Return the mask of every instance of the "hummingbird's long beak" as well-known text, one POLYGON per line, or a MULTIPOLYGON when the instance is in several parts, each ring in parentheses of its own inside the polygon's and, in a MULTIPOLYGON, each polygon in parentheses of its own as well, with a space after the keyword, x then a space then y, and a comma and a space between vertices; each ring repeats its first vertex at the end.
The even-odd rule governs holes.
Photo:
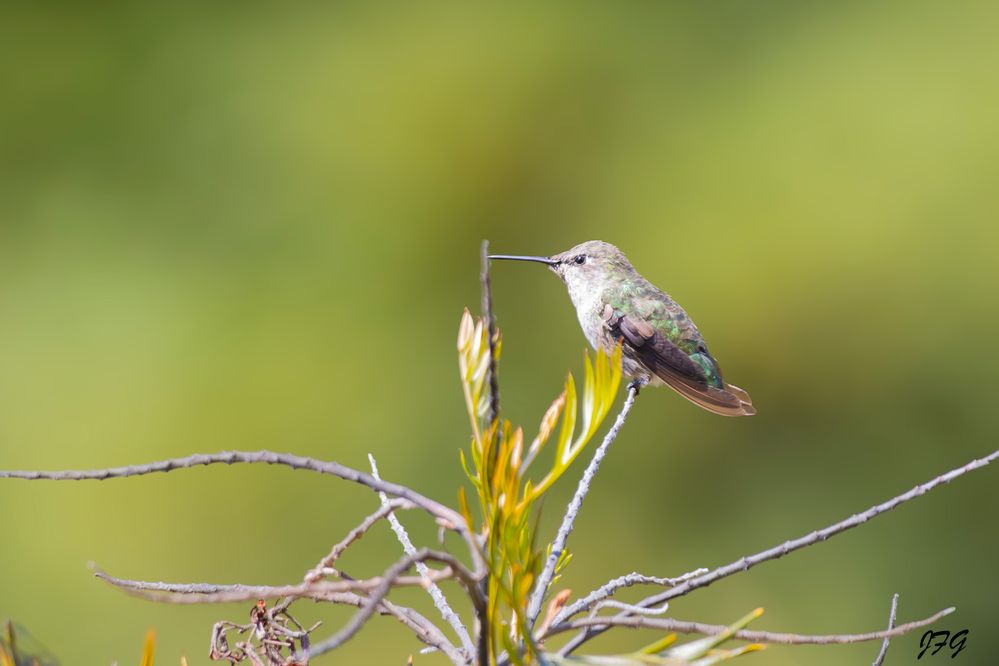
POLYGON ((538 256, 505 255, 504 255, 489 255, 489 259, 509 260, 526 261, 541 263, 551 266, 559 265, 559 262, 548 257, 538 256))

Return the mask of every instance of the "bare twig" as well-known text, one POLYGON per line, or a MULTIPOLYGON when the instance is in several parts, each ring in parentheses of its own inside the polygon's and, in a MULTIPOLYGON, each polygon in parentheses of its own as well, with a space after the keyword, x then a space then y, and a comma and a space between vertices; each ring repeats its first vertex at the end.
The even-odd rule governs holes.
MULTIPOLYGON (((451 607, 439 586, 434 583, 429 575, 430 571, 426 564, 421 561, 415 563, 417 571, 427 579, 427 591, 444 620, 454 629, 464 649, 469 657, 474 654, 475 648, 470 635, 459 617, 451 607)), ((407 555, 414 555, 417 551, 404 527, 395 515, 390 512, 387 516, 391 526, 404 550, 407 555)), ((376 461, 373 455, 369 453, 368 457, 371 468, 372 476, 376 479, 380 479, 376 461)), ((379 493, 383 508, 389 506, 391 502, 384 493, 379 493)))
POLYGON ((597 603, 594 607, 591 613, 591 617, 596 617, 598 612, 604 608, 614 608, 636 614, 650 616, 661 615, 666 613, 669 608, 669 602, 666 602, 660 607, 647 608, 611 599, 607 599, 597 603))
POLYGON ((649 576, 634 572, 611 580, 582 598, 564 607, 554 619, 555 624, 579 613, 590 609, 603 600, 615 594, 618 590, 636 585, 657 585, 667 587, 673 587, 694 577, 707 573, 708 569, 700 568, 673 578, 669 578, 649 576))
MULTIPOLYGON (((380 577, 361 580, 319 581, 280 586, 255 586, 240 584, 231 585, 199 583, 187 584, 120 579, 98 570, 94 576, 135 596, 158 602, 185 605, 227 603, 266 598, 284 597, 329 600, 335 595, 344 592, 364 592, 378 589, 385 581, 380 577)), ((391 581, 392 587, 424 587, 428 582, 446 580, 454 577, 453 571, 447 567, 439 571, 430 571, 424 576, 397 576, 391 581)))
MULTIPOLYGON (((414 632, 421 641, 445 654, 455 666, 462 666, 467 663, 467 657, 444 636, 443 632, 425 617, 411 608, 395 604, 384 598, 379 605, 378 612, 383 615, 389 615, 396 618, 402 624, 414 632)), ((355 606, 359 608, 368 602, 368 598, 350 592, 332 596, 331 602, 355 606)))
POLYGON ((322 461, 292 454, 261 450, 252 452, 236 451, 226 451, 210 454, 199 454, 144 464, 89 470, 43 471, 10 471, 0 470, 0 478, 14 478, 30 480, 102 480, 135 476, 214 464, 235 464, 239 463, 283 465, 295 469, 308 470, 336 477, 363 485, 377 492, 383 492, 390 496, 404 498, 435 517, 440 524, 461 534, 472 550, 478 553, 474 538, 468 531, 463 518, 458 512, 405 486, 381 480, 333 461, 322 461))
POLYGON ((132 594, 153 600, 174 603, 217 603, 247 600, 259 597, 292 596, 307 596, 337 603, 348 603, 358 606, 359 610, 341 631, 311 649, 309 654, 316 656, 334 649, 353 636, 375 612, 392 614, 407 626, 414 629, 421 640, 440 649, 456 664, 464 664, 468 662, 426 618, 407 608, 392 604, 384 598, 392 588, 407 585, 425 585, 424 576, 406 577, 401 575, 417 562, 435 561, 446 565, 445 572, 459 580, 468 591, 476 609, 482 609, 484 603, 479 592, 475 576, 456 559, 448 553, 423 549, 412 555, 408 555, 388 569, 382 577, 361 581, 321 582, 280 587, 257 587, 241 585, 180 584, 160 583, 119 579, 98 571, 96 575, 132 594), (371 590, 370 596, 365 598, 354 594, 354 590, 371 590))
MULTIPOLYGON (((922 627, 932 624, 955 610, 952 606, 924 619, 908 623, 886 630, 856 634, 808 635, 746 630, 738 630, 733 633, 733 638, 752 642, 782 644, 845 644, 884 639, 901 635, 922 627)), ((684 621, 668 618, 626 617, 615 616, 608 618, 581 618, 553 626, 547 632, 548 636, 575 629, 589 627, 613 626, 662 630, 673 632, 715 635, 730 631, 727 626, 684 621)))
POLYGON ((633 385, 628 388, 628 395, 614 423, 595 452, 578 485, 575 493, 568 506, 542 571, 535 584, 527 609, 527 625, 533 626, 540 611, 543 601, 554 575, 556 566, 565 549, 566 543, 584 499, 589 491, 590 485, 609 447, 617 436, 638 395, 638 387, 633 385))
POLYGON ((455 558, 448 553, 423 549, 412 555, 408 555, 388 569, 381 578, 381 582, 371 593, 365 603, 344 627, 337 633, 311 648, 310 655, 317 656, 335 649, 354 636, 377 609, 378 606, 394 585, 394 581, 417 562, 436 561, 449 566, 465 587, 477 612, 484 612, 484 601, 478 589, 478 582, 474 575, 455 558))
MULTIPOLYGON (((840 533, 867 522, 871 519, 976 469, 986 466, 999 457, 999 449, 982 458, 973 460, 962 466, 940 475, 925 483, 916 486, 910 490, 842 521, 750 556, 746 556, 701 576, 692 579, 675 587, 644 599, 638 605, 645 607, 655 606, 671 599, 685 595, 696 589, 707 586, 723 578, 746 571, 760 563, 779 558, 797 550, 816 544, 840 533)), ((569 653, 583 643, 602 632, 607 627, 593 626, 569 641, 559 652, 564 655, 569 653)))
MULTIPOLYGON (((262 450, 253 452, 227 451, 211 454, 198 454, 144 464, 88 470, 42 471, 0 471, 0 478, 16 478, 28 480, 101 480, 130 477, 214 464, 273 464, 325 474, 361 484, 377 492, 405 500, 431 514, 441 526, 458 532, 467 544, 479 570, 483 565, 481 555, 474 536, 469 531, 462 516, 452 509, 407 487, 382 480, 332 461, 322 461, 296 455, 262 450)), ((239 586, 232 588, 195 584, 186 589, 179 585, 177 595, 195 594, 239 596, 244 599, 251 598, 258 592, 268 592, 259 596, 289 596, 279 605, 284 608, 296 596, 336 595, 342 592, 339 588, 325 589, 313 589, 307 584, 284 587, 263 587, 239 586)), ((189 603, 194 601, 178 597, 174 603, 189 603)), ((353 582, 345 581, 348 589, 353 586, 353 582)), ((209 600, 203 597, 198 602, 203 603, 209 600)), ((143 591, 135 588, 133 592, 137 594, 143 591)))
MULTIPOLYGON (((895 593, 892 598, 890 610, 888 626, 887 629, 891 630, 895 627, 897 606, 899 594, 895 593)), ((890 638, 889 636, 885 636, 878 655, 872 665, 873 666, 881 666, 883 663, 889 646, 890 638)))
MULTIPOLYGON (((384 493, 380 493, 382 500, 381 508, 366 518, 341 541, 334 545, 330 552, 311 569, 304 577, 305 583, 312 583, 322 578, 347 548, 360 538, 376 523, 387 516, 391 520, 395 518, 393 512, 397 509, 410 509, 416 506, 408 500, 400 498, 389 500, 384 493)), ((378 478, 377 473, 373 477, 378 478)))
POLYGON ((228 643, 228 631, 234 631, 240 634, 246 633, 254 628, 254 623, 239 625, 226 621, 218 621, 213 627, 211 635, 211 645, 209 657, 212 660, 228 659, 231 663, 236 663, 248 657, 253 648, 245 649, 243 641, 237 644, 237 649, 234 653, 228 643))
POLYGON ((500 410, 500 401, 497 371, 496 346, 497 339, 495 323, 493 314, 490 283, 488 251, 489 245, 488 239, 482 241, 480 253, 481 271, 480 275, 481 289, 481 301, 482 315, 485 322, 489 352, 488 378, 489 388, 489 409, 488 422, 491 426, 499 418, 500 410))
MULTIPOLYGON (((481 309, 485 324, 488 349, 488 359, 487 378, 489 386, 489 409, 486 436, 495 438, 499 430, 500 403, 499 386, 497 371, 497 336, 493 313, 489 270, 490 262, 488 255, 489 241, 484 239, 480 247, 481 309)), ((479 627, 477 645, 477 660, 481 666, 489 666, 489 643, 490 629, 487 625, 487 615, 483 612, 479 617, 479 627)), ((493 469, 498 449, 495 445, 489 445, 491 459, 489 467, 493 469)), ((488 596, 488 586, 484 586, 483 594, 488 596)))

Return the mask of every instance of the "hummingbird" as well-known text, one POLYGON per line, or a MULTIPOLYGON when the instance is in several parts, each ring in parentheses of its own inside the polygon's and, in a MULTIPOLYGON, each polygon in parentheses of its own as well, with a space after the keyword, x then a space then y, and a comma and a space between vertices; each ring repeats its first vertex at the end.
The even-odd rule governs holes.
POLYGON ((724 381, 720 368, 695 324, 680 305, 641 275, 618 247, 604 241, 590 240, 553 256, 489 255, 489 259, 528 261, 547 265, 566 285, 585 337, 594 349, 609 352, 619 341, 622 346, 622 373, 632 379, 634 387, 666 385, 701 408, 724 416, 748 416, 756 413, 747 391, 724 381))

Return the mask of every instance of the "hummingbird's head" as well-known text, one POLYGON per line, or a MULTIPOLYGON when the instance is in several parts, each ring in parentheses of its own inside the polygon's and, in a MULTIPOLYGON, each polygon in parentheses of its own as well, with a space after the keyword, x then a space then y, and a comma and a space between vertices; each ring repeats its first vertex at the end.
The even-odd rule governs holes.
POLYGON ((577 289, 599 284, 612 275, 619 275, 623 271, 631 269, 631 265, 625 256, 615 245, 599 240, 592 240, 579 244, 564 252, 552 256, 550 267, 564 281, 571 291, 577 289))
POLYGON ((610 276, 626 275, 634 270, 630 263, 623 253, 612 244, 597 240, 591 240, 577 245, 566 251, 549 257, 502 255, 491 255, 491 259, 506 259, 532 261, 545 264, 563 280, 572 295, 600 286, 610 276))

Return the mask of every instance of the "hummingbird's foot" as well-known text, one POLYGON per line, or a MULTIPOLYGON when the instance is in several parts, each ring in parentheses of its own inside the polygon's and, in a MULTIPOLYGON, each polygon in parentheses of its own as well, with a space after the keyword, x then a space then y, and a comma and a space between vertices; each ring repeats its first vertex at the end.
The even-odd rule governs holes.
POLYGON ((640 393, 641 389, 648 383, 649 379, 640 377, 632 380, 627 386, 628 390, 630 391, 634 390, 636 396, 640 393))

